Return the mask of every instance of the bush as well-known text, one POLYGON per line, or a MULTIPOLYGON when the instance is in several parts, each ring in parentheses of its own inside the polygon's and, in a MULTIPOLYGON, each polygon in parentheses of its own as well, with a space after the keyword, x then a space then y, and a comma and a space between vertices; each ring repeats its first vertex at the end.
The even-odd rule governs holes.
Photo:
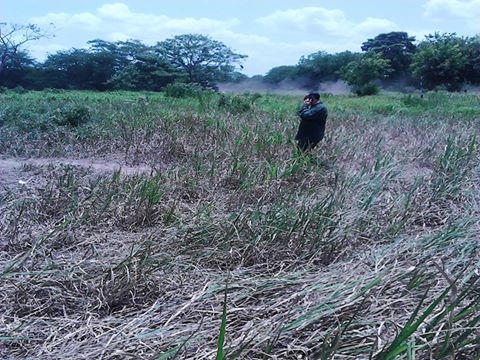
POLYGON ((250 100, 252 104, 256 102, 259 99, 263 97, 262 94, 255 92, 257 93, 247 93, 243 96, 245 96, 250 100))
POLYGON ((244 113, 250 111, 255 100, 256 99, 249 96, 227 95, 222 94, 218 101, 218 107, 226 110, 232 113, 244 113))
POLYGON ((66 126, 68 125, 73 127, 77 127, 86 123, 91 120, 91 115, 89 109, 83 106, 77 105, 63 109, 57 109, 58 115, 54 119, 58 125, 62 126, 66 126))
POLYGON ((65 91, 65 90, 54 88, 45 88, 41 91, 47 93, 54 93, 58 94, 66 92, 65 91))
POLYGON ((379 88, 376 84, 370 83, 367 84, 359 86, 355 86, 352 91, 359 96, 364 96, 375 95, 379 93, 379 88))
POLYGON ((28 90, 27 91, 24 87, 20 86, 16 86, 12 91, 17 94, 23 94, 27 92, 28 90))
POLYGON ((425 100, 420 97, 420 95, 416 95, 408 94, 407 95, 402 97, 401 100, 401 101, 405 106, 410 107, 425 106, 425 100))
POLYGON ((204 91, 200 85, 194 84, 178 83, 174 83, 166 86, 164 90, 165 95, 169 97, 178 98, 182 98, 199 96, 204 91))

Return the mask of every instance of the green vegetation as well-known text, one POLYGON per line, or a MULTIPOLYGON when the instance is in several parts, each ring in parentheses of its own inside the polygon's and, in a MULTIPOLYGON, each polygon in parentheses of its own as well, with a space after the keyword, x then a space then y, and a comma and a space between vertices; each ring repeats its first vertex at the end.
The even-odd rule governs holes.
POLYGON ((383 58, 379 53, 371 52, 364 56, 345 65, 340 71, 342 78, 353 88, 353 92, 360 96, 367 95, 373 95, 378 94, 379 90, 378 87, 371 81, 386 77, 390 70, 390 61, 383 58))
POLYGON ((377 94, 380 86, 387 88, 417 88, 431 90, 440 90, 457 91, 466 85, 480 85, 480 36, 461 37, 453 33, 440 34, 436 33, 427 35, 425 39, 417 41, 405 32, 381 33, 375 37, 364 42, 362 46, 363 53, 353 53, 348 51, 332 54, 321 51, 301 57, 297 65, 293 66, 280 66, 272 69, 263 77, 264 83, 271 84, 295 83, 306 89, 316 89, 321 82, 336 81, 341 79, 350 85, 353 92, 360 96, 377 94))
POLYGON ((405 32, 392 32, 388 33, 384 33, 380 34, 374 38, 370 39, 363 43, 362 50, 368 53, 375 53, 381 55, 383 59, 388 60, 391 68, 391 76, 405 76, 407 73, 412 60, 412 56, 416 51, 416 46, 414 45, 415 37, 411 37, 405 32))
POLYGON ((427 37, 427 40, 420 44, 413 58, 412 68, 413 75, 418 79, 422 81, 427 89, 433 89, 442 85, 448 90, 459 90, 461 86, 465 81, 465 70, 468 63, 476 61, 478 59, 468 59, 465 50, 466 45, 464 40, 452 34, 436 34, 427 37))
POLYGON ((236 53, 223 43, 201 34, 190 34, 178 35, 160 42, 153 46, 148 46, 137 40, 110 42, 98 39, 87 42, 91 46, 87 49, 70 49, 50 54, 43 63, 36 63, 22 47, 25 43, 37 40, 47 36, 37 25, 10 25, 0 22, 0 86, 11 88, 19 86, 37 90, 49 88, 88 90, 115 90, 113 89, 159 91, 174 82, 181 82, 198 84, 205 88, 216 88, 216 83, 241 80, 247 77, 236 71, 236 67, 248 56, 236 53))
POLYGON ((303 97, 256 94, 231 95, 175 84, 164 92, 2 91, 0 102, 0 358, 196 358, 257 359, 261 358, 362 359, 474 359, 479 357, 480 311, 478 226, 480 191, 478 138, 480 107, 477 95, 442 92, 406 95, 391 93, 368 97, 322 95, 329 110, 326 137, 310 157, 297 154, 292 140, 299 122, 296 111, 303 97))

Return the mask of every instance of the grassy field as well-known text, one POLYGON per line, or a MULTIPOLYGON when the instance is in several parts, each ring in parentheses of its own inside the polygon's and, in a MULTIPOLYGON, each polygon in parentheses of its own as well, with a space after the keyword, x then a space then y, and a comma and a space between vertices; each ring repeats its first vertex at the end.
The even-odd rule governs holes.
POLYGON ((302 97, 261 94, 227 95, 200 93, 179 99, 156 93, 106 93, 45 91, 0 94, 0 357, 7 359, 222 359, 458 359, 480 359, 480 240, 480 173, 478 141, 480 126, 480 96, 472 94, 427 93, 422 100, 418 95, 385 94, 369 98, 323 95, 329 114, 326 137, 310 157, 297 154, 292 140, 299 122, 296 112, 302 97))

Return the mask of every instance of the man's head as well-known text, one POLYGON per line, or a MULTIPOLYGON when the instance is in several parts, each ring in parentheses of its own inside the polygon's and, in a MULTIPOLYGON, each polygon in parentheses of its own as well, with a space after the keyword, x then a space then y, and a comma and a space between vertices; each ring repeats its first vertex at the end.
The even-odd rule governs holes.
POLYGON ((306 104, 313 105, 319 102, 320 98, 320 97, 319 93, 315 92, 311 92, 304 97, 304 101, 306 104))

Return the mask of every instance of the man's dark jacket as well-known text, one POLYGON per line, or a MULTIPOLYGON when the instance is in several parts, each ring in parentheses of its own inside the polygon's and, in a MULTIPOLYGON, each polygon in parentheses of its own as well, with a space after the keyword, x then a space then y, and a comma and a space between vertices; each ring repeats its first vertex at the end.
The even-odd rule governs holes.
POLYGON ((324 136, 325 130, 325 126, 328 113, 326 108, 321 101, 311 106, 303 105, 299 111, 299 115, 301 118, 301 120, 297 134, 295 138, 296 140, 300 140, 307 141, 312 143, 316 143, 322 140, 324 136))

